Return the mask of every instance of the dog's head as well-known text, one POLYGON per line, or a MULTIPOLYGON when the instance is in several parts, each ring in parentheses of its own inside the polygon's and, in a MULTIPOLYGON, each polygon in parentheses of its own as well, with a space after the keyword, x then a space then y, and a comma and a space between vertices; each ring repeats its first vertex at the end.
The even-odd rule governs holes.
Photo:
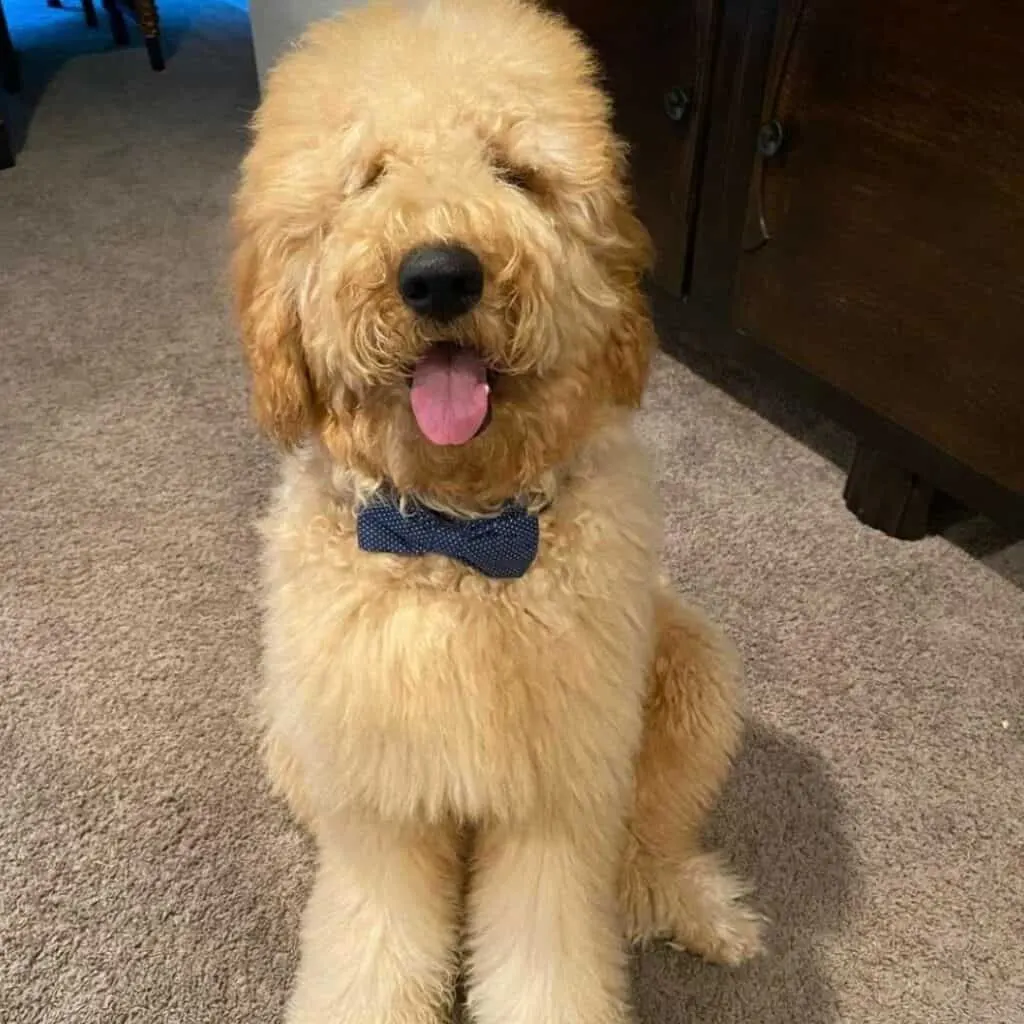
POLYGON ((649 258, 649 240, 631 210, 623 148, 611 130, 609 108, 588 50, 562 20, 518 0, 400 0, 370 7, 315 26, 270 75, 236 204, 235 290, 244 343, 252 373, 256 414, 263 427, 286 445, 319 434, 334 457, 369 478, 455 506, 472 507, 532 491, 567 458, 609 407, 639 402, 653 338, 640 286, 649 258))

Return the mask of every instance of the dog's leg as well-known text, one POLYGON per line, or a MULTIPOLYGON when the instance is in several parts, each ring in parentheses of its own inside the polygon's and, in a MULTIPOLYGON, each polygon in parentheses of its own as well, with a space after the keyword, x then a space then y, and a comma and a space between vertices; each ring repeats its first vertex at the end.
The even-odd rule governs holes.
POLYGON ((616 870, 621 847, 622 817, 608 815, 606 829, 595 819, 571 836, 563 825, 552 823, 533 832, 494 827, 479 832, 470 887, 468 940, 470 959, 468 1002, 476 1024, 623 1024, 628 1018, 626 959, 615 890, 616 870))
POLYGON ((319 821, 320 866, 303 920, 300 964, 286 1019, 289 1024, 438 1024, 450 1006, 454 988, 460 872, 457 839, 453 831, 362 822, 319 821))
POLYGON ((764 920, 743 901, 749 889, 729 872, 719 856, 702 850, 700 834, 707 815, 725 779, 740 738, 740 666, 736 654, 715 627, 664 589, 657 597, 657 644, 642 746, 637 762, 636 801, 621 881, 621 894, 628 936, 634 941, 668 937, 709 960, 735 966, 761 951, 764 920))

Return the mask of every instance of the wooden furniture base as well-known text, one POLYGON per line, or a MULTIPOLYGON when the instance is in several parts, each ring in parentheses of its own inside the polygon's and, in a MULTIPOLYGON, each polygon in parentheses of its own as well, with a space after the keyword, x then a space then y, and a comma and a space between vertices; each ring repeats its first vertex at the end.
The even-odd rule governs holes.
POLYGON ((936 496, 935 488, 919 476, 909 471, 884 454, 863 444, 858 444, 844 492, 846 505, 860 521, 895 538, 907 540, 918 540, 928 535, 932 524, 932 509, 936 496))
MULTIPOLYGON (((900 467, 933 492, 929 512, 929 530, 942 527, 942 518, 950 513, 951 506, 984 514, 1010 531, 1024 535, 1024 495, 1004 487, 932 445, 900 425, 874 412, 860 401, 785 358, 755 338, 727 328, 710 312, 655 288, 654 294, 666 352, 684 363, 705 363, 710 356, 751 369, 758 378, 797 396, 856 436, 859 452, 884 452, 893 467, 900 467)), ((860 480, 867 471, 863 460, 857 472, 860 480)), ((901 536, 908 531, 906 526, 893 536, 901 536)), ((871 523, 884 531, 884 524, 871 523)), ((860 486, 854 483, 854 497, 860 486)))

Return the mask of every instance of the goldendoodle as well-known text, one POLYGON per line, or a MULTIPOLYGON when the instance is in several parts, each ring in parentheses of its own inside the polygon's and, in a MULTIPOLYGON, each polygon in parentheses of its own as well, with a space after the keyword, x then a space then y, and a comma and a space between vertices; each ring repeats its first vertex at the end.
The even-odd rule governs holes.
POLYGON ((738 663, 728 644, 702 616, 678 602, 659 577, 660 514, 647 461, 630 423, 645 384, 654 336, 641 286, 650 256, 648 238, 632 211, 624 158, 590 51, 562 19, 521 0, 408 0, 370 5, 313 27, 270 75, 237 196, 234 282, 257 419, 284 446, 283 478, 265 521, 266 677, 261 699, 270 779, 317 840, 320 865, 303 923, 300 965, 288 1012, 292 1024, 434 1024, 449 1008, 456 971, 466 963, 469 1012, 481 1024, 618 1024, 628 1019, 627 942, 665 936, 712 960, 736 964, 760 949, 762 921, 744 902, 744 888, 701 843, 701 825, 728 771, 740 732, 738 663))

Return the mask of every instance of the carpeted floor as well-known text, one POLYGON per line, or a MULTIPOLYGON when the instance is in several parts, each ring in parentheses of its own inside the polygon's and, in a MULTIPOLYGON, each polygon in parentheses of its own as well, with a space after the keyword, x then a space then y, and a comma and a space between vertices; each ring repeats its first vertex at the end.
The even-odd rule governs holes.
MULTIPOLYGON (((166 3, 171 59, 163 77, 150 73, 141 50, 112 52, 101 35, 76 44, 78 16, 59 12, 28 72, 43 89, 17 169, 0 174, 0 1021, 5 1024, 277 1021, 294 966, 297 921, 311 875, 310 849, 263 790, 247 703, 258 671, 254 520, 273 477, 273 460, 247 424, 245 390, 223 288, 226 207, 256 90, 244 15, 224 2, 166 3)), ((748 741, 713 831, 760 886, 760 900, 775 920, 770 957, 732 974, 664 949, 636 963, 636 1001, 644 1024, 1021 1024, 1024 1011, 1024 549, 980 522, 913 546, 890 541, 857 525, 839 499, 848 439, 739 371, 696 355, 690 368, 662 359, 641 427, 659 456, 669 519, 668 563, 681 586, 729 626, 748 660, 752 714, 748 741)), ((30 0, 7 1, 13 31, 30 0)))

